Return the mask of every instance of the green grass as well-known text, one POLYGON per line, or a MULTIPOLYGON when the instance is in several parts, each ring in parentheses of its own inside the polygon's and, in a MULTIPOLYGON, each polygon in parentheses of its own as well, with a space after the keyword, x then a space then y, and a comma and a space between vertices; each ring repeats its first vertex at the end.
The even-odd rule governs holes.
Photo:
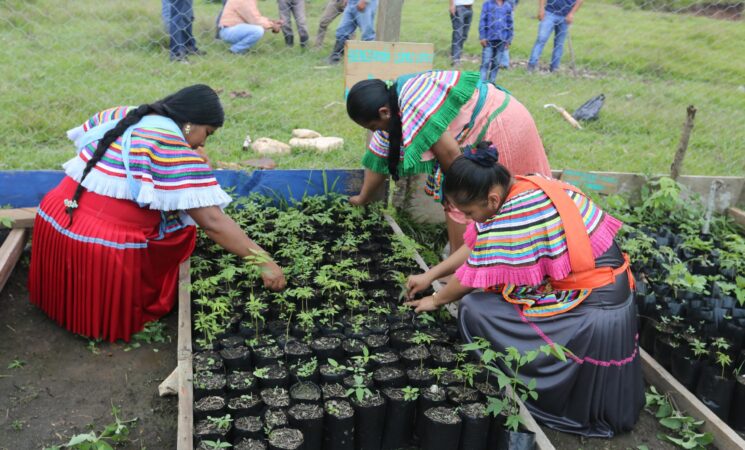
MULTIPOLYGON (((245 135, 288 140, 292 129, 302 127, 345 138, 345 148, 325 156, 303 151, 277 158, 280 168, 358 167, 364 146, 364 131, 348 119, 342 101, 342 67, 323 67, 322 60, 328 55, 338 19, 333 24, 322 52, 285 49, 281 35, 266 35, 253 54, 232 56, 223 43, 212 38, 218 5, 195 0, 195 32, 200 47, 209 53, 186 64, 168 63, 167 40, 160 21, 160 2, 150 0, 100 1, 6 0, 0 4, 0 125, 0 169, 55 169, 73 154, 64 132, 97 111, 112 106, 153 101, 185 85, 201 81, 221 90, 227 116, 225 125, 207 144, 212 160, 237 162, 256 156, 241 149, 245 135), (251 98, 230 98, 230 91, 250 91, 251 98)), ((532 111, 554 168, 648 172, 666 172, 673 158, 688 103, 697 106, 698 113, 684 169, 689 174, 745 175, 745 91, 745 59, 742 54, 745 30, 743 23, 623 8, 610 3, 588 2, 577 15, 572 38, 580 75, 574 78, 568 68, 569 52, 565 52, 564 69, 559 75, 528 75, 520 68, 501 72, 498 80, 532 111), (571 110, 601 91, 608 97, 600 119, 580 131, 573 130, 554 111, 542 109, 544 103, 557 103, 571 110)), ((406 0, 403 11, 401 41, 434 42, 436 50, 435 68, 447 68, 451 29, 445 6, 424 0, 406 0)), ((516 13, 516 35, 512 50, 513 62, 525 61, 536 34, 535 5, 522 2, 516 13)), ((477 70, 480 51, 474 22, 465 51, 473 57, 462 69, 477 70)), ((325 0, 311 0, 308 5, 308 22, 313 38, 325 0)), ((276 16, 276 2, 263 0, 258 5, 267 16, 276 16)), ((543 62, 549 58, 550 43, 544 51, 543 62)))

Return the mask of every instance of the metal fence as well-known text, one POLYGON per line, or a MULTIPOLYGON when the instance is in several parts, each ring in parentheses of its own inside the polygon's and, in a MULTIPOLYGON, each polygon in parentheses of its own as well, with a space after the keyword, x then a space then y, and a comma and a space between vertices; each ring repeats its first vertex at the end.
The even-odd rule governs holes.
MULTIPOLYGON (((228 120, 209 148, 213 160, 238 162, 249 157, 241 149, 245 136, 266 136, 287 141, 293 128, 302 127, 346 138, 345 149, 329 156, 300 152, 278 158, 281 167, 357 167, 364 143, 364 132, 347 118, 343 103, 342 65, 327 65, 341 20, 333 0, 258 0, 255 5, 269 19, 289 18, 289 24, 276 34, 268 30, 245 55, 230 52, 231 45, 216 37, 221 1, 89 0, 5 0, 0 3, 0 169, 56 168, 71 155, 63 133, 104 107, 152 101, 189 83, 205 82, 220 90, 228 120), (169 58, 168 15, 176 9, 191 26, 198 54, 169 58), (298 35, 296 20, 285 7, 303 4, 309 41, 298 35), (324 15, 331 20, 322 45, 318 46, 319 25, 324 15), (178 6, 162 7, 166 3, 182 3, 191 7, 178 6)), ((698 111, 684 174, 745 175, 745 31, 742 0, 596 0, 582 5, 564 34, 563 0, 548 0, 543 23, 536 20, 539 4, 523 0, 513 5, 508 34, 511 41, 509 66, 498 72, 496 81, 511 90, 533 113, 554 167, 594 170, 666 171, 672 161, 688 104, 696 104, 698 111), (556 113, 542 107, 551 102, 572 110, 601 92, 607 99, 598 121, 587 123, 583 131, 572 130, 556 113), (549 35, 534 72, 528 72, 529 60, 539 35, 549 35), (556 31, 564 39, 562 63, 550 73, 556 31)), ((401 16, 400 41, 435 43, 435 68, 450 69, 452 61, 453 18, 446 0, 405 0, 401 16)), ((481 18, 486 2, 477 0, 468 11, 471 22, 458 69, 479 70, 482 61, 481 18)), ((390 14, 382 0, 377 11, 378 21, 390 14)), ((495 20, 509 20, 502 10, 495 20)), ((456 20, 464 8, 456 7, 456 20)), ((353 37, 363 37, 358 27, 353 37)))

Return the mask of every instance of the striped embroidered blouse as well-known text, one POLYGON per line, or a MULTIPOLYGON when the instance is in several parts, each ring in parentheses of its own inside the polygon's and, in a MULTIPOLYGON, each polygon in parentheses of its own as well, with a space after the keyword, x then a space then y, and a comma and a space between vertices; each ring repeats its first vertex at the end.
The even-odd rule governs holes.
MULTIPOLYGON (((122 137, 118 138, 109 148, 83 182, 84 188, 101 195, 135 201, 142 206, 170 213, 164 220, 164 231, 169 232, 194 223, 187 215, 177 213, 184 210, 215 205, 225 207, 231 200, 230 196, 221 189, 209 165, 187 144, 182 134, 156 128, 135 128, 132 133, 129 161, 129 168, 134 179, 140 188, 136 199, 128 182, 122 155, 122 137)), ((68 137, 74 142, 87 131, 102 123, 123 118, 133 107, 116 107, 97 113, 80 126, 68 131, 68 137)), ((63 165, 66 174, 77 181, 81 178, 83 170, 95 151, 98 140, 78 149, 77 155, 63 165)))
MULTIPOLYGON (((463 286, 499 291, 506 301, 524 306, 524 316, 533 317, 551 316, 571 309, 579 304, 590 294, 592 290, 555 290, 551 288, 550 279, 559 280, 566 278, 571 272, 571 267, 565 233, 558 211, 545 193, 539 189, 531 189, 508 198, 495 216, 485 223, 472 223, 464 236, 465 242, 472 250, 465 264, 456 271, 456 275, 463 286)), ((602 210, 586 196, 573 190, 564 189, 579 209, 581 217, 589 235, 593 256, 597 258, 609 249, 622 223, 602 210)))
MULTIPOLYGON (((510 284, 522 286, 537 286, 543 283, 547 277, 557 280, 565 278, 571 271, 565 233, 557 210, 546 194, 541 189, 533 189, 518 194, 508 199, 494 217, 485 223, 472 223, 463 237, 472 251, 464 265, 456 273, 462 284, 476 288, 489 288, 497 285, 510 284)), ((566 191, 577 206, 588 233, 594 257, 601 256, 610 246, 622 223, 602 210, 583 194, 567 189, 566 191)))
MULTIPOLYGON (((399 174, 403 176, 421 173, 432 173, 435 161, 431 155, 425 155, 433 144, 437 141, 460 112, 460 108, 471 98, 479 82, 479 74, 475 72, 441 71, 431 71, 397 78, 397 84, 402 125, 402 145, 400 152, 399 174)), ((365 167, 375 172, 388 174, 387 160, 389 149, 388 133, 384 131, 375 131, 362 162, 365 167)))

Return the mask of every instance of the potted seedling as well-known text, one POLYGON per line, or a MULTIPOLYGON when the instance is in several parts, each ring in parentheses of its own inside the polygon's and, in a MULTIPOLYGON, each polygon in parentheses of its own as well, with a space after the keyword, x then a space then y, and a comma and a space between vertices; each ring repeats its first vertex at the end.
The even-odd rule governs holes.
MULTIPOLYGON (((305 403, 296 404, 289 408, 287 413, 290 425, 302 432, 304 442, 303 449, 314 449, 321 450, 323 442, 323 422, 324 412, 322 407, 318 402, 312 403, 305 403)), ((320 401, 320 388, 318 393, 320 401)))
POLYGON ((384 428, 383 449, 395 449, 408 447, 412 436, 414 424, 416 400, 419 398, 419 388, 410 386, 406 386, 401 388, 387 388, 383 389, 383 394, 386 399, 387 405, 387 409, 384 428))
POLYGON ((264 405, 260 396, 254 393, 246 393, 232 398, 228 401, 227 410, 230 412, 231 416, 236 418, 250 416, 259 414, 264 405))
POLYGON ((688 352, 675 352, 672 357, 671 364, 671 370, 676 379, 690 391, 694 391, 698 382, 701 371, 705 364, 705 359, 709 353, 705 342, 693 336, 688 343, 688 352))
POLYGON ((448 449, 457 449, 461 433, 462 421, 458 413, 455 408, 442 406, 425 409, 423 416, 424 416, 423 433, 421 436, 421 446, 422 450, 448 449))
POLYGON ((320 380, 318 364, 317 358, 315 356, 306 360, 300 361, 290 367, 291 376, 295 382, 304 381, 311 381, 316 383, 320 380))
POLYGON ((326 414, 323 430, 323 448, 327 450, 354 450, 354 426, 355 424, 354 409, 348 400, 335 398, 326 401, 324 407, 326 414))
POLYGON ((233 420, 229 414, 222 416, 209 416, 205 419, 200 421, 195 424, 194 432, 196 437, 201 440, 210 440, 227 442, 228 440, 227 435, 231 428, 233 420))
POLYGON ((425 367, 425 361, 429 360, 431 355, 426 346, 427 345, 432 343, 433 339, 429 334, 418 331, 415 331, 411 341, 416 345, 401 352, 401 358, 404 364, 408 368, 412 368, 416 367, 418 361, 419 371, 424 373, 425 367))
POLYGON ((377 392, 371 391, 367 386, 366 380, 364 376, 360 374, 353 374, 354 384, 347 391, 347 396, 351 397, 357 418, 355 430, 355 440, 359 447, 373 449, 381 447, 385 421, 386 407, 385 399, 377 392))

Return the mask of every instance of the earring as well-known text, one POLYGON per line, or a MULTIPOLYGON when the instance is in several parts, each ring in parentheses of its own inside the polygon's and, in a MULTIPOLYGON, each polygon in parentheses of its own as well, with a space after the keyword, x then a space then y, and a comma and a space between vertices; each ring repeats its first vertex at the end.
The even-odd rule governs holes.
POLYGON ((187 123, 184 128, 184 135, 188 135, 190 133, 191 129, 191 124, 187 123))

